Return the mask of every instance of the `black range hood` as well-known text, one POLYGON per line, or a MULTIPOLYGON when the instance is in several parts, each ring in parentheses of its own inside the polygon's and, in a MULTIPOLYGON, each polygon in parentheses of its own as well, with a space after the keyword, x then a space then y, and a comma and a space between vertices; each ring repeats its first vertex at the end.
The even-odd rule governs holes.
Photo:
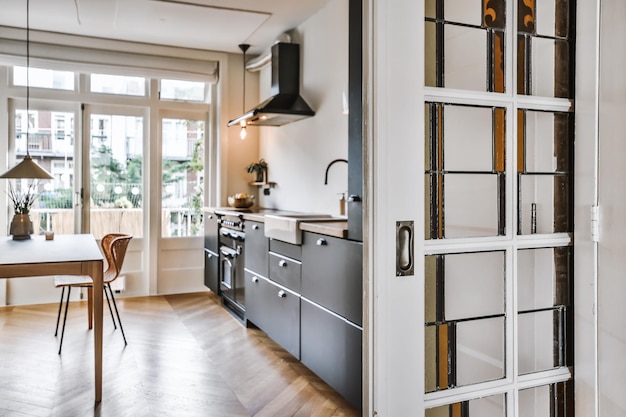
POLYGON ((311 108, 299 94, 300 78, 300 67, 299 44, 280 42, 273 45, 271 49, 272 56, 271 61, 272 96, 242 115, 228 122, 228 126, 239 124, 244 120, 247 125, 270 126, 280 126, 308 117, 314 116, 315 112, 311 108))

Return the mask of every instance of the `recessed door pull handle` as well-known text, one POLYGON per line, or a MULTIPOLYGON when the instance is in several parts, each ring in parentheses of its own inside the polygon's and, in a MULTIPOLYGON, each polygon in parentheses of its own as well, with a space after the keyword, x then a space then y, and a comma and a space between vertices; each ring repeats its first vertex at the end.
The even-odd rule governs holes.
POLYGON ((280 260, 279 265, 279 266, 285 268, 283 267, 287 267, 287 262, 284 260, 280 260))
POLYGON ((396 224, 396 276, 405 276, 414 274, 414 261, 413 257, 414 235, 414 221, 398 221, 396 224))
POLYGON ((286 293, 284 290, 280 290, 277 295, 278 295, 279 298, 285 298, 287 294, 286 293))

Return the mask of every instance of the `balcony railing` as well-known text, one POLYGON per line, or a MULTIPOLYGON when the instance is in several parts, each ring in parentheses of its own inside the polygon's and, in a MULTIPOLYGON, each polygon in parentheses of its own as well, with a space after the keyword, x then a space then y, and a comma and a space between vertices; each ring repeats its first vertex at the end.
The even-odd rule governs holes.
MULTIPOLYGON (((129 233, 136 237, 143 237, 143 209, 139 208, 93 208, 90 215, 90 232, 98 239, 108 233, 129 233)), ((161 237, 183 237, 198 236, 203 233, 202 220, 202 214, 194 213, 188 208, 163 208, 161 212, 161 237)), ((74 209, 51 209, 43 208, 31 210, 31 218, 35 231, 52 230, 57 234, 74 234, 74 209)))

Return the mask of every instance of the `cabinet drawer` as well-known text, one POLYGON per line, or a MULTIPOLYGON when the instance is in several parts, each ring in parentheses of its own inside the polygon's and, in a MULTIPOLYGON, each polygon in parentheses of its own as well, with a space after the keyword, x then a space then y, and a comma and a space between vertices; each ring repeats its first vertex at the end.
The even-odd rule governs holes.
POLYGON ((304 232, 303 236, 302 259, 302 295, 316 303, 361 326, 362 322, 362 298, 363 294, 362 273, 362 243, 318 234, 310 232, 304 232))
POLYGON ((362 366, 362 329, 302 297, 301 302, 301 362, 331 386, 355 407, 361 409, 362 366))
POLYGON ((269 254, 269 278, 275 282, 286 287, 294 292, 301 293, 301 271, 302 265, 300 261, 295 260, 281 256, 271 252, 269 254))
POLYGON ((248 269, 265 277, 268 277, 268 260, 269 240, 264 233, 264 224, 262 223, 245 220, 246 242, 245 267, 248 269))
POLYGON ((271 282, 267 279, 246 270, 246 318, 262 330, 271 338, 299 360, 300 357, 300 296, 271 282))
POLYGON ((278 254, 297 260, 301 260, 301 254, 302 250, 301 246, 281 241, 274 239, 270 239, 269 245, 269 250, 278 254))

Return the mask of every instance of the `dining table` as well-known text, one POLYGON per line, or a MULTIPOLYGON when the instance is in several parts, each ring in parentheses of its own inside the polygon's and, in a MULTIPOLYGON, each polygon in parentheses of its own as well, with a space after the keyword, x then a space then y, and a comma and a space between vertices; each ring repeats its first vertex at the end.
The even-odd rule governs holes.
POLYGON ((90 296, 90 306, 89 323, 93 318, 94 344, 95 401, 98 404, 102 399, 102 367, 103 345, 103 257, 98 244, 94 236, 90 234, 68 234, 64 235, 54 235, 52 239, 48 239, 43 235, 33 235, 30 239, 20 240, 14 240, 10 237, 0 237, 0 278, 18 278, 61 275, 89 275, 93 281, 93 292, 90 296))

